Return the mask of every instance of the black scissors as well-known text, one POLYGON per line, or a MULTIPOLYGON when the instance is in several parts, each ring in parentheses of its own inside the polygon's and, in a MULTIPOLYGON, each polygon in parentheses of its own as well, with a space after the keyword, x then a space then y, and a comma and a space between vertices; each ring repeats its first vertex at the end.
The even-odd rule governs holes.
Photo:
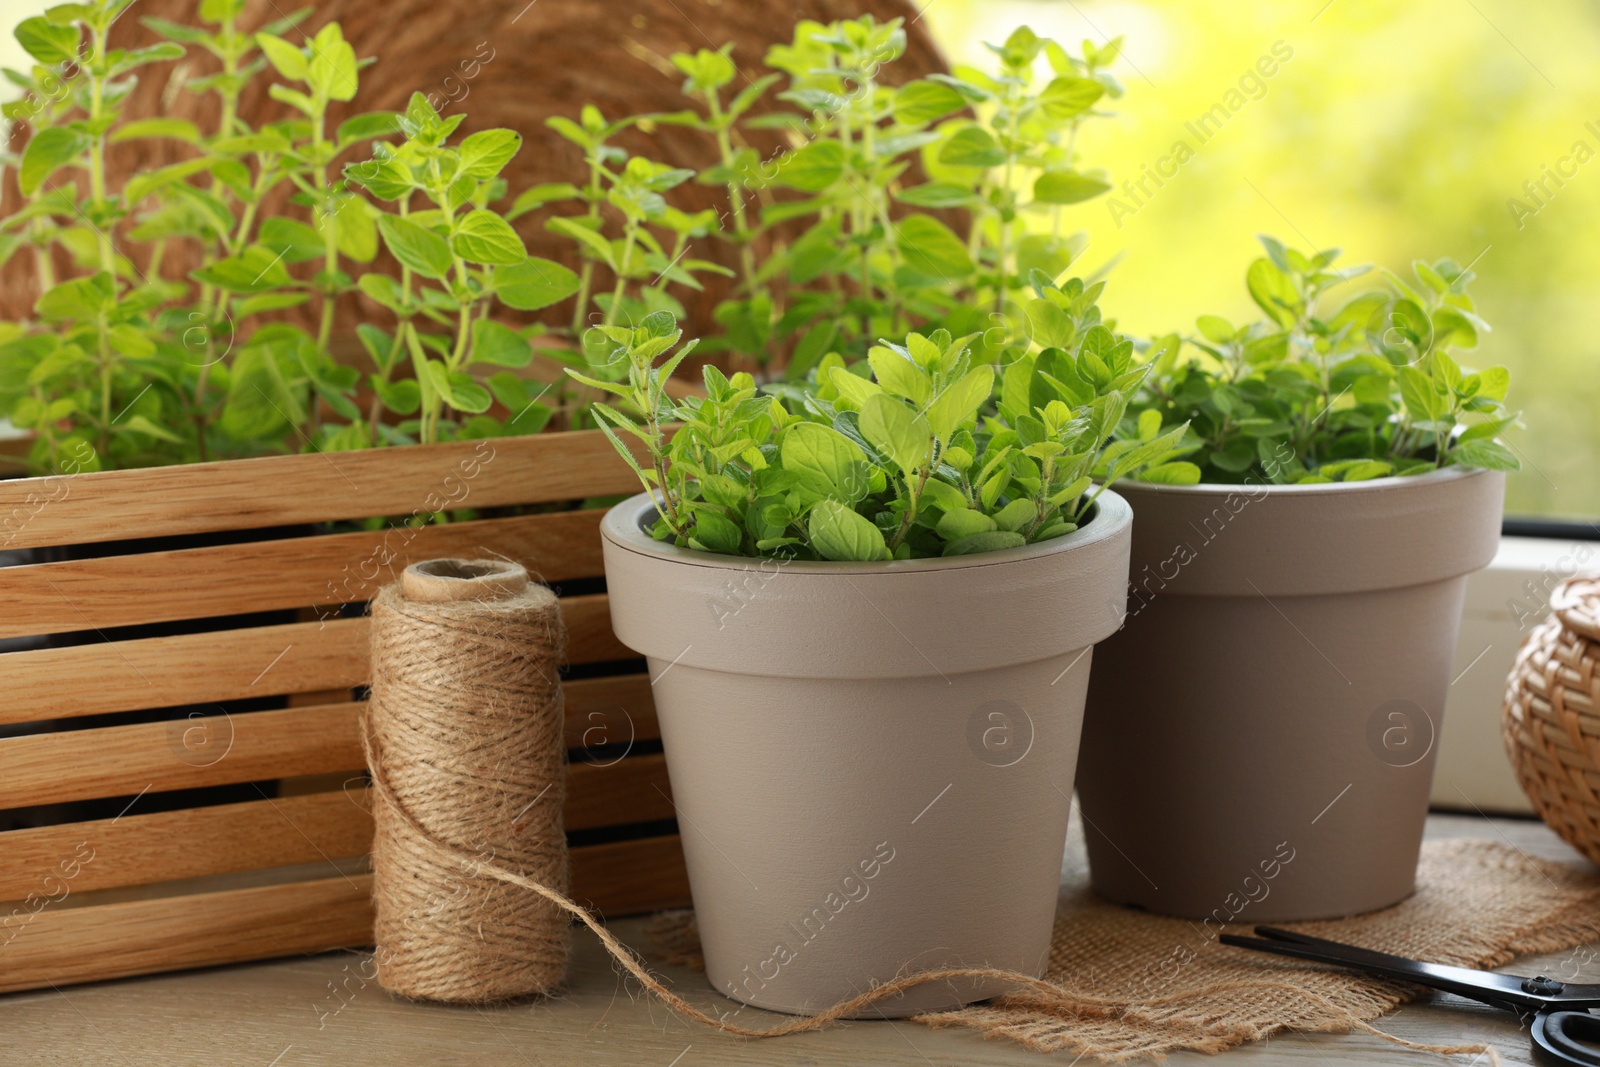
POLYGON ((1267 926, 1256 926, 1257 938, 1223 934, 1220 939, 1224 944, 1341 966, 1437 989, 1515 1013, 1529 1026, 1536 1058, 1546 1064, 1600 1065, 1600 1052, 1578 1040, 1600 1041, 1600 1016, 1589 1014, 1589 1009, 1600 1008, 1600 986, 1566 983, 1544 976, 1525 978, 1447 965, 1427 963, 1267 926))

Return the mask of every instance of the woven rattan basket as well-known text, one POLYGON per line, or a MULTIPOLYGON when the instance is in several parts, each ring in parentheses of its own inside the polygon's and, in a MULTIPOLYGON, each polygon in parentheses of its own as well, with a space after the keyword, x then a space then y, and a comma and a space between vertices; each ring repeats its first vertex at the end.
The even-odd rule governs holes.
POLYGON ((1538 814, 1560 836, 1595 862, 1600 864, 1600 576, 1574 578, 1560 585, 1551 598, 1552 615, 1535 629, 1521 647, 1508 679, 1503 722, 1504 738, 1513 769, 1538 814))

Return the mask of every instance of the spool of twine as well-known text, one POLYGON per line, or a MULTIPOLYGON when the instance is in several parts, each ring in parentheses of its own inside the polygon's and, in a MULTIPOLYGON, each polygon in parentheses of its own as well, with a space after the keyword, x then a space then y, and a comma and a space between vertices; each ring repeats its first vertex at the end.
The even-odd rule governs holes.
POLYGON ((374 600, 371 610, 372 688, 364 737, 373 784, 375 944, 378 980, 387 990, 412 999, 477 1004, 551 992, 564 978, 570 946, 568 916, 559 906, 485 872, 508 871, 564 894, 568 881, 568 858, 562 820, 564 792, 563 703, 557 673, 566 638, 556 596, 515 563, 445 559, 412 564, 374 600))

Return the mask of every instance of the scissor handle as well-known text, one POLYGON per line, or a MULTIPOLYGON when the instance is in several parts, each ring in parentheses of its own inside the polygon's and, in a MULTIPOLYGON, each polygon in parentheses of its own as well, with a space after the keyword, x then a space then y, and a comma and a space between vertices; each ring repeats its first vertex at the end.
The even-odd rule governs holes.
POLYGON ((1534 1015, 1530 1029, 1536 1059, 1542 1063, 1556 1065, 1580 1065, 1584 1067, 1600 1067, 1600 1052, 1590 1046, 1579 1043, 1579 1039, 1600 1042, 1600 1017, 1581 1011, 1546 1011, 1534 1015))

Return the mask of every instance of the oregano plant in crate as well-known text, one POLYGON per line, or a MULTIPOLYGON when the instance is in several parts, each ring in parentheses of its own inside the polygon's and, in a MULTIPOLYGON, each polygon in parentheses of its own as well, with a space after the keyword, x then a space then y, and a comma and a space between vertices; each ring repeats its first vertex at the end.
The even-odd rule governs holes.
MULTIPOLYGON (((15 165, 25 203, 0 224, 0 255, 32 258, 41 295, 29 320, 0 324, 0 410, 35 436, 29 464, 38 471, 61 470, 70 452, 76 469, 151 465, 304 449, 335 450, 537 431, 552 415, 539 383, 524 373, 543 327, 506 325, 504 312, 531 312, 570 298, 584 287, 577 272, 529 254, 508 221, 518 203, 499 173, 521 148, 522 134, 505 128, 458 134, 464 116, 443 117, 418 93, 403 113, 368 111, 333 124, 330 111, 357 98, 363 61, 333 22, 296 44, 287 38, 308 10, 251 29, 240 25, 243 0, 202 0, 195 25, 146 19, 166 43, 133 51, 108 49, 106 33, 131 0, 58 5, 19 24, 16 36, 38 66, 9 76, 28 92, 6 112, 32 129, 15 165), (219 103, 216 127, 205 130, 184 119, 123 114, 135 72, 149 76, 191 51, 210 53, 221 70, 174 85, 174 91, 214 95, 219 103), (189 158, 145 173, 110 174, 106 146, 157 138, 189 145, 189 158), (289 117, 252 125, 239 112, 240 94, 253 79, 265 79, 289 117), (388 311, 391 322, 352 322, 349 296, 359 292, 388 311), (180 274, 165 267, 179 246, 199 262, 180 274), (365 369, 340 342, 357 337, 365 350, 365 369), (305 305, 311 326, 296 325, 282 314, 305 305), (376 266, 382 248, 399 267, 376 266)), ((655 173, 634 184, 661 184, 655 173)))
POLYGON ((30 92, 7 110, 33 132, 16 163, 27 203, 0 225, 0 255, 32 258, 42 295, 32 319, 0 326, 0 405, 34 437, 33 469, 61 470, 64 454, 91 451, 88 467, 137 466, 312 448, 333 450, 535 431, 557 411, 560 425, 587 426, 593 390, 525 370, 536 351, 615 381, 606 341, 582 354, 587 327, 636 324, 655 311, 681 312, 675 293, 725 269, 696 252, 715 239, 737 245, 736 293, 716 311, 723 330, 704 347, 761 367, 786 350, 790 378, 803 379, 832 351, 858 359, 877 337, 943 328, 971 341, 977 359, 1005 365, 1027 331, 1015 299, 1030 268, 1058 275, 1082 243, 1061 233, 1062 206, 1105 191, 1095 172, 1077 169, 1076 128, 1121 89, 1107 72, 1116 44, 1075 55, 1022 29, 997 48, 993 73, 962 69, 888 90, 880 75, 905 49, 899 21, 804 22, 766 58, 773 72, 732 92, 736 71, 726 48, 672 57, 695 108, 609 119, 590 106, 549 126, 583 148, 587 180, 510 190, 498 174, 522 143, 516 130, 457 132, 462 116, 441 117, 419 93, 402 113, 368 112, 333 124, 330 110, 357 99, 363 60, 334 23, 293 44, 304 10, 259 27, 241 26, 241 0, 202 0, 195 25, 146 19, 166 43, 132 52, 108 51, 105 33, 130 3, 98 0, 53 7, 17 29, 38 67, 11 75, 30 92), (218 99, 217 125, 121 113, 134 71, 150 75, 191 50, 214 56, 218 72, 174 87, 218 99), (675 122, 703 128, 718 144, 718 164, 700 173, 624 152, 612 142, 621 130, 675 122), (510 222, 548 203, 563 211, 545 225, 573 242, 577 271, 528 255, 510 222), (106 145, 153 138, 189 145, 191 156, 146 174, 107 174, 106 145), (252 125, 238 111, 243 88, 263 77, 289 117, 252 125), (672 190, 690 179, 726 190, 729 210, 688 212, 672 205, 672 190), (502 313, 535 311, 576 296, 565 327, 508 326, 502 313), (348 322, 355 293, 385 308, 389 321, 348 322), (750 145, 754 132, 777 130, 784 145, 763 156, 750 145), (199 262, 180 274, 164 267, 178 247, 199 262), (1050 234, 1027 233, 1030 214, 1051 220, 1050 234), (967 211, 965 233, 954 231, 947 208, 967 211), (934 180, 909 180, 913 160, 934 180), (1035 80, 1041 54, 1053 73, 1035 80), (376 265, 383 249, 398 266, 376 265))
MULTIPOLYGON (((676 124, 702 130, 718 147, 715 165, 677 177, 725 190, 729 206, 720 219, 684 216, 663 202, 648 221, 661 231, 727 242, 738 250, 733 295, 715 309, 721 332, 701 341, 701 353, 727 353, 766 379, 787 354, 786 377, 802 379, 831 351, 860 358, 877 339, 914 328, 972 335, 979 358, 993 363, 1027 332, 1019 307, 1032 269, 1059 277, 1085 248, 1085 236, 1064 231, 1067 209, 1109 189, 1101 171, 1083 165, 1077 149, 1077 130, 1123 91, 1110 72, 1121 42, 1069 51, 1023 27, 994 47, 992 70, 962 67, 890 88, 883 72, 905 53, 902 20, 882 22, 866 17, 827 24, 802 20, 790 41, 768 49, 763 76, 741 75, 727 47, 671 56, 691 106, 685 110, 607 121, 598 111, 586 112, 583 123, 552 119, 554 130, 584 148, 594 178, 588 188, 553 186, 529 191, 527 206, 565 198, 595 204, 606 192, 608 139, 629 125, 676 124), (777 150, 756 147, 777 134, 777 150), (1050 74, 1037 74, 1042 56, 1050 74)), ((583 219, 554 219, 551 228, 581 241, 587 278, 594 265, 659 270, 677 262, 671 246, 656 238, 637 259, 621 244, 577 233, 573 226, 598 227, 593 210, 583 219)), ((658 287, 646 287, 607 306, 604 326, 682 307, 658 287)), ((610 348, 600 343, 597 370, 620 371, 603 363, 610 348)))

